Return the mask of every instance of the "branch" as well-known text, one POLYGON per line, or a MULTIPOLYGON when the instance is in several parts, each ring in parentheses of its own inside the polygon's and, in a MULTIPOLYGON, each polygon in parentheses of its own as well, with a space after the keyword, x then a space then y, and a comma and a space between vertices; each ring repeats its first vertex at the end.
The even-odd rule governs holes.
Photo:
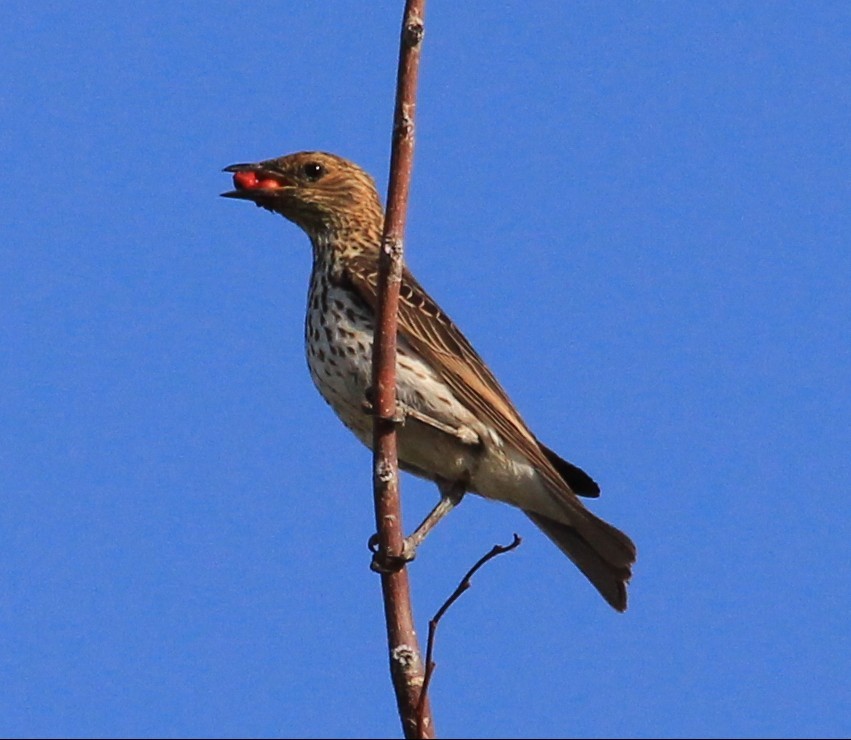
POLYGON ((427 699, 419 705, 424 678, 423 662, 415 631, 407 570, 401 560, 404 540, 399 492, 396 429, 396 355, 397 313, 403 261, 403 239, 413 157, 416 90, 422 37, 425 0, 406 0, 401 37, 387 207, 378 266, 378 300, 373 355, 374 426, 373 433, 373 479, 378 548, 384 562, 398 561, 401 567, 381 574, 391 673, 405 738, 434 738, 434 725, 427 699))
POLYGON ((436 630, 440 621, 449 609, 471 585, 472 576, 488 562, 499 555, 515 549, 521 544, 522 539, 515 533, 511 544, 506 546, 496 545, 485 555, 477 561, 464 576, 458 586, 435 614, 429 623, 429 630, 427 642, 426 667, 420 698, 420 704, 424 713, 418 717, 422 716, 424 723, 427 716, 425 712, 428 700, 428 689, 436 665, 433 660, 433 654, 436 630))

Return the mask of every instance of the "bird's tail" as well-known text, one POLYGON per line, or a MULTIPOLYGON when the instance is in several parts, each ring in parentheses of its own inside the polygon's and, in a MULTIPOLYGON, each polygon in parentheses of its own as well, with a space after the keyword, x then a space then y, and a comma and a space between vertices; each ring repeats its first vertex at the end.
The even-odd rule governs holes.
POLYGON ((524 512, 576 565, 611 606, 622 613, 627 607, 627 584, 631 576, 631 567, 636 558, 636 549, 629 537, 582 507, 581 512, 581 525, 577 526, 566 524, 530 511, 524 512))

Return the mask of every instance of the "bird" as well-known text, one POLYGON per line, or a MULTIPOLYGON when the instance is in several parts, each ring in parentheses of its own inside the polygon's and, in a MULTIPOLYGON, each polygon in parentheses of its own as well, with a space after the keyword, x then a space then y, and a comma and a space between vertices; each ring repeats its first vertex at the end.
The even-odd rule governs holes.
MULTIPOLYGON (((401 469, 436 483, 440 492, 439 504, 406 542, 410 558, 433 525, 469 493, 518 507, 559 547, 614 609, 623 613, 627 607, 627 589, 637 548, 626 534, 593 514, 578 497, 598 497, 601 488, 585 471, 562 458, 536 438, 497 379, 455 323, 418 282, 407 266, 403 266, 399 298, 397 348, 398 458, 401 469)), ((358 439, 371 449, 373 416, 369 413, 373 332, 378 300, 378 264, 384 220, 384 210, 373 178, 358 165, 338 155, 319 151, 302 151, 271 159, 226 166, 223 171, 231 174, 234 188, 221 196, 247 201, 291 221, 305 232, 313 247, 304 331, 307 362, 312 379, 321 396, 358 439)))

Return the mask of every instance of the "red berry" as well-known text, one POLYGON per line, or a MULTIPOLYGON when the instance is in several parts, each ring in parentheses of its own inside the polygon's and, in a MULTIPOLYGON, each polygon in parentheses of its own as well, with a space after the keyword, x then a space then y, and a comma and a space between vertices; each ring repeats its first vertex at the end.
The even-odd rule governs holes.
POLYGON ((238 189, 253 189, 258 187, 257 175, 253 172, 247 171, 235 172, 233 178, 234 185, 238 189))

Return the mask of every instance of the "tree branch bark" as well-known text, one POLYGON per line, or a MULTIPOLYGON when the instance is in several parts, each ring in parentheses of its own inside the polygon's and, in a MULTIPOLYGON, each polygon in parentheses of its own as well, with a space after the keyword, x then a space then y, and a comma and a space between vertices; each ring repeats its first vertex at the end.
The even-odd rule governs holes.
MULTIPOLYGON (((416 92, 424 18, 425 0, 406 0, 402 25, 387 205, 379 262, 377 319, 373 350, 374 426, 373 447, 373 479, 378 548, 384 562, 394 561, 402 555, 404 538, 400 500, 396 432, 396 359, 397 313, 403 261, 403 240, 413 159, 416 92)), ((400 567, 381 574, 391 673, 405 738, 434 738, 434 726, 429 705, 418 707, 424 679, 424 665, 415 630, 407 569, 400 560, 400 567)))

